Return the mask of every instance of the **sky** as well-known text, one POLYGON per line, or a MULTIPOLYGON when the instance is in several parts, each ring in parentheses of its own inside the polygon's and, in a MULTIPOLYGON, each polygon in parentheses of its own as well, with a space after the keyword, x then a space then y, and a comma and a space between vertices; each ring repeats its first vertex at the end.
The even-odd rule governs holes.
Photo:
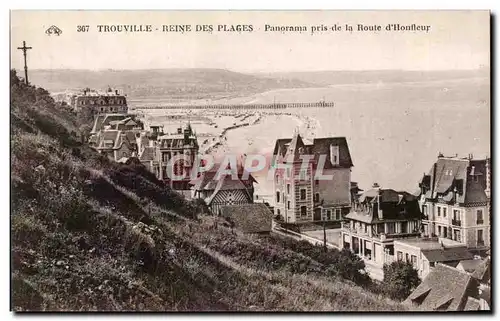
POLYGON ((488 11, 204 11, 11 11, 11 68, 22 70, 23 64, 22 51, 17 49, 24 39, 33 49, 28 51, 28 68, 33 69, 154 69, 177 68, 216 68, 244 72, 272 72, 338 70, 371 70, 392 69, 415 70, 447 70, 488 68, 490 56, 490 17, 488 11), (162 32, 162 25, 204 25, 253 25, 253 32, 190 32, 182 33, 162 32), (98 33, 97 25, 121 25, 125 24, 151 24, 154 31, 150 33, 98 33), (417 25, 431 26, 429 32, 385 32, 386 24, 417 25), (264 30, 266 24, 273 26, 308 26, 308 32, 268 32, 264 30), (311 34, 311 27, 321 25, 331 28, 335 23, 345 29, 346 24, 352 25, 355 29, 352 33, 344 30, 311 34), (358 23, 366 26, 381 25, 382 32, 356 31, 358 23), (44 32, 53 24, 63 31, 60 36, 48 35, 44 32), (89 25, 89 32, 77 32, 77 25, 89 25))

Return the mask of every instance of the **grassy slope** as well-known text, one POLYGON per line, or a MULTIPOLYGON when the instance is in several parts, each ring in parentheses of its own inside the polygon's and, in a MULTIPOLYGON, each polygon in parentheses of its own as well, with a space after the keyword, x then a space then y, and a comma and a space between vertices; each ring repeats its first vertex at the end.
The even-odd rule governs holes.
POLYGON ((78 123, 73 113, 55 105, 46 91, 23 85, 15 75, 11 75, 12 210, 11 215, 12 247, 12 278, 13 308, 19 310, 298 310, 400 310, 400 305, 371 293, 349 282, 340 280, 325 272, 328 267, 309 256, 296 251, 297 243, 274 236, 259 238, 236 234, 220 224, 218 229, 213 229, 210 217, 200 215, 205 209, 200 204, 188 202, 166 187, 142 167, 132 167, 111 163, 78 142, 78 123))

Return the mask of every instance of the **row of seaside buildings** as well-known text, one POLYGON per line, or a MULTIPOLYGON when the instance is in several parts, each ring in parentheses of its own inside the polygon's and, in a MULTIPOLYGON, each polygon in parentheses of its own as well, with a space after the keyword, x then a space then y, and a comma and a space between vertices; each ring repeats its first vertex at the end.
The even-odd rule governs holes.
MULTIPOLYGON (((316 138, 307 144, 297 132, 290 138, 276 140, 273 154, 275 169, 287 164, 288 169, 276 169, 274 173, 274 190, 272 206, 254 202, 254 185, 257 181, 250 175, 244 180, 242 167, 238 167, 238 179, 227 175, 217 181, 215 170, 203 173, 193 180, 189 179, 199 148, 196 134, 190 124, 172 133, 164 133, 162 126, 145 126, 127 111, 126 100, 116 92, 114 99, 103 100, 101 96, 85 92, 83 96, 74 96, 72 105, 76 108, 91 108, 96 116, 88 143, 99 152, 118 162, 128 163, 133 162, 142 163, 161 180, 187 197, 203 199, 215 215, 232 216, 241 222, 241 228, 247 232, 255 233, 270 232, 272 216, 280 224, 303 226, 319 222, 340 227, 338 247, 349 249, 361 257, 369 267, 381 271, 384 264, 399 260, 410 262, 415 266, 424 282, 408 299, 414 304, 434 310, 447 309, 487 309, 489 305, 490 264, 491 170, 491 159, 474 159, 472 155, 462 158, 439 155, 418 183, 419 195, 374 185, 364 192, 351 178, 353 163, 346 137, 316 138), (466 295, 449 282, 459 284, 459 279, 476 294, 466 295), (178 174, 186 173, 186 178, 178 181, 169 180, 168 170, 178 174), (333 175, 329 180, 315 179, 318 168, 325 175, 333 175), (167 166, 171 158, 179 155, 183 158, 171 168, 167 166), (305 169, 301 161, 305 156, 311 160, 305 169), (126 105, 115 105, 119 101, 126 105)), ((114 95, 108 90, 108 98, 114 95)))

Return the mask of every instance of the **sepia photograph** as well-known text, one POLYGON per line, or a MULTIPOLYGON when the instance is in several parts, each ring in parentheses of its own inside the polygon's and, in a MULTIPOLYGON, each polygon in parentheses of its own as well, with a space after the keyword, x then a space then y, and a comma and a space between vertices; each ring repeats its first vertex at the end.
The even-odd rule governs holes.
POLYGON ((224 312, 392 312, 396 313, 473 311, 492 313, 491 267, 492 232, 491 227, 491 13, 486 10, 355 11, 341 10, 268 11, 82 10, 10 10, 10 276, 11 311, 18 312, 224 312))

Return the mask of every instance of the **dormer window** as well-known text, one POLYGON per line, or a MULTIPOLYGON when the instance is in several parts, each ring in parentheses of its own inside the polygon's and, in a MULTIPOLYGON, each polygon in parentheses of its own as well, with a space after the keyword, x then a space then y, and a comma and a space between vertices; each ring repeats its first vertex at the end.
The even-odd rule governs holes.
POLYGON ((331 164, 335 166, 338 165, 339 165, 339 147, 335 145, 330 145, 330 158, 331 164))

